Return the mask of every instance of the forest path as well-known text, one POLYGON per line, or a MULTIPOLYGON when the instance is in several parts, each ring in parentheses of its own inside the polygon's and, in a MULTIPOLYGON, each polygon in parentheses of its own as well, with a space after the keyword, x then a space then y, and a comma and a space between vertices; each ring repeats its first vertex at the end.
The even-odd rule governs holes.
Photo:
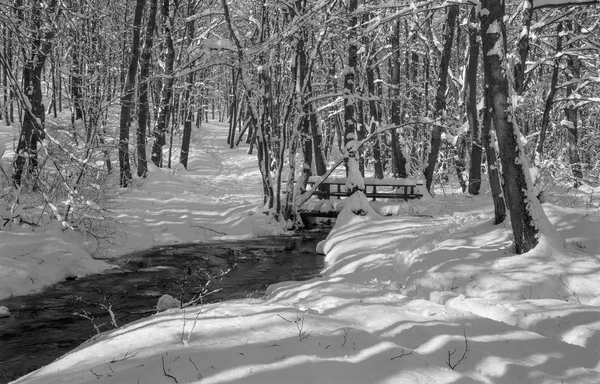
POLYGON ((166 243, 172 244, 220 238, 227 236, 245 237, 253 234, 253 227, 248 220, 262 200, 262 190, 261 177, 256 162, 256 156, 247 154, 247 146, 230 149, 227 144, 228 124, 210 121, 203 123, 199 129, 193 128, 187 171, 179 162, 179 143, 175 142, 172 159, 172 168, 158 168, 149 163, 149 171, 146 179, 134 179, 133 188, 121 192, 119 200, 127 200, 116 211, 115 218, 128 227, 128 236, 118 241, 118 251, 106 255, 113 256, 166 243))

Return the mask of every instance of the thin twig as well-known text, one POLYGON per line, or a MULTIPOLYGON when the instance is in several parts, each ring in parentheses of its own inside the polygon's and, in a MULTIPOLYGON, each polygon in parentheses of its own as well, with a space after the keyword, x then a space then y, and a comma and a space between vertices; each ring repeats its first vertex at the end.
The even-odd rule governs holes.
POLYGON ((135 357, 139 352, 137 352, 133 354, 128 354, 131 352, 127 351, 124 357, 120 359, 113 359, 109 362, 112 363, 114 363, 122 361, 135 357))
POLYGON ((409 353, 405 353, 405 349, 403 348, 401 348, 401 354, 393 357, 389 360, 394 360, 400 358, 404 358, 402 357, 413 355, 413 354, 417 347, 416 347, 411 350, 410 351, 409 353))
POLYGON ((189 360, 196 369, 198 373, 198 379, 202 380, 203 378, 202 374, 200 373, 199 369, 195 363, 193 362, 191 357, 190 356, 189 360))
POLYGON ((467 358, 467 353, 469 350, 468 346, 468 342, 466 334, 466 329, 463 329, 464 338, 465 344, 465 349, 462 355, 458 361, 455 362, 457 363, 452 364, 451 359, 452 355, 457 351, 456 347, 453 352, 448 351, 448 361, 446 362, 447 366, 454 370, 456 366, 458 366, 461 362, 467 358))
POLYGON ((161 356, 162 362, 162 366, 164 375, 170 378, 171 378, 176 382, 174 383, 178 383, 178 380, 173 376, 166 372, 164 360, 164 356, 161 356))

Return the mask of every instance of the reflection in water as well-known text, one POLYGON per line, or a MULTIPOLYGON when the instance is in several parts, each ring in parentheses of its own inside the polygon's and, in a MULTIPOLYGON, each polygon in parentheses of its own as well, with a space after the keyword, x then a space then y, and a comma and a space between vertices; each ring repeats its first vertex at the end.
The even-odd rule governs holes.
POLYGON ((211 288, 221 290, 205 298, 203 302, 212 302, 249 297, 260 297, 268 285, 283 281, 308 279, 317 276, 324 264, 324 257, 315 253, 317 243, 327 235, 320 232, 308 232, 302 236, 262 238, 236 241, 192 244, 157 248, 124 257, 116 262, 122 268, 105 274, 90 276, 78 280, 64 281, 38 294, 17 297, 0 301, 0 305, 8 306, 12 314, 11 318, 0 319, 0 384, 4 384, 53 361, 97 333, 96 329, 103 331, 113 328, 109 309, 114 313, 117 326, 154 314, 158 298, 165 293, 186 302, 206 284, 209 275, 216 276, 222 271, 232 268, 229 274, 213 281, 211 288))

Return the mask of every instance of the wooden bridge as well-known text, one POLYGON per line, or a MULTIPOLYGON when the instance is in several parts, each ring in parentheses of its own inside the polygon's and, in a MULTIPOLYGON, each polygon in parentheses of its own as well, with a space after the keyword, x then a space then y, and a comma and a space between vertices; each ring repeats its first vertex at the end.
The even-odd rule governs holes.
MULTIPOLYGON (((378 199, 393 199, 406 201, 410 199, 418 199, 423 197, 421 190, 423 183, 409 181, 405 179, 383 179, 365 178, 365 195, 374 201, 378 199)), ((319 189, 314 191, 313 195, 325 200, 333 198, 339 199, 348 197, 346 186, 347 178, 328 178, 320 184, 319 189)), ((332 218, 337 217, 338 212, 334 211, 324 211, 301 209, 298 211, 303 218, 312 217, 327 217, 332 218)), ((321 179, 317 176, 311 176, 306 184, 309 189, 314 189, 315 184, 321 179)))

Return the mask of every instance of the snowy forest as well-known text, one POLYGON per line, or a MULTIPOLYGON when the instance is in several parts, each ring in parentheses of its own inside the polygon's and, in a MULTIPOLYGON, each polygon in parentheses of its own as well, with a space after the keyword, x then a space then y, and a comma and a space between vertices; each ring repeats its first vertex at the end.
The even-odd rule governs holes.
POLYGON ((424 179, 429 193, 452 175, 469 194, 479 194, 482 170, 489 175, 497 222, 503 222, 507 209, 511 214, 517 252, 526 252, 536 246, 536 234, 542 229, 536 218, 542 213, 537 198, 547 183, 598 183, 599 163, 597 8, 594 1, 399 1, 395 2, 323 1, 137 1, 1 2, 2 38, 1 43, 2 90, 0 116, 6 126, 19 122, 18 137, 11 168, 2 170, 4 219, 8 221, 25 205, 44 206, 29 219, 38 224, 52 217, 67 227, 105 237, 110 230, 97 228, 108 190, 117 186, 128 188, 135 172, 139 178, 147 177, 150 162, 157 167, 173 168, 173 152, 179 152, 180 166, 187 167, 191 134, 208 118, 229 122, 228 146, 247 145, 249 154, 255 151, 263 181, 265 210, 278 219, 300 225, 295 209, 311 195, 305 191, 309 175, 326 176, 332 163, 341 160, 347 169, 349 192, 363 189, 362 176, 424 179))
POLYGON ((540 383, 598 384, 600 375, 600 3, 595 0, 0 0, 0 383, 183 383, 540 383), (305 212, 327 213, 322 226, 311 227, 305 212))

